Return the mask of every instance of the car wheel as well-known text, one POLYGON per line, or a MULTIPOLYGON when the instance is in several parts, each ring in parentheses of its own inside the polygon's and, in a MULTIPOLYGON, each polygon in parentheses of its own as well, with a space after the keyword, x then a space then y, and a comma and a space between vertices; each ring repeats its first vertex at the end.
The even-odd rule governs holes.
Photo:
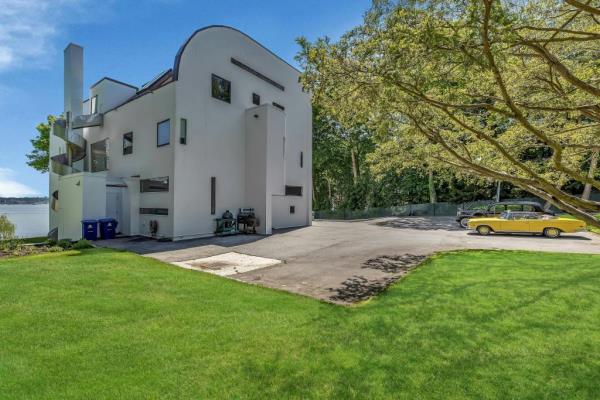
POLYGON ((469 228, 468 227, 469 218, 461 218, 459 222, 460 226, 465 229, 469 228))
POLYGON ((560 236, 561 232, 558 228, 555 228, 551 227, 549 228, 545 228, 543 232, 545 237, 552 238, 556 238, 560 236))
POLYGON ((477 232, 481 235, 485 236, 489 235, 492 231, 490 227, 485 225, 481 225, 476 228, 477 232))

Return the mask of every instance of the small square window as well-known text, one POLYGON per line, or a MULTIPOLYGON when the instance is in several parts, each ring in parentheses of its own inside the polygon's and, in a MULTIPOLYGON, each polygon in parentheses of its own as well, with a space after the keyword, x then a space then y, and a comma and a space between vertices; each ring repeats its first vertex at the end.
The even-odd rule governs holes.
POLYGON ((187 120, 183 118, 181 118, 180 121, 180 144, 184 144, 183 145, 187 144, 187 120))
POLYGON ((125 155, 132 154, 133 150, 133 134, 134 133, 131 132, 123 134, 123 155, 125 155))
POLYGON ((295 207, 296 206, 292 205, 290 207, 290 214, 295 214, 295 207))
POLYGON ((253 93, 252 96, 252 103, 258 106, 259 104, 260 106, 260 95, 253 93))
POLYGON ((211 90, 212 97, 226 102, 231 104, 231 82, 212 73, 211 90))
POLYGON ((157 147, 164 146, 170 144, 170 120, 168 119, 157 124, 157 147))

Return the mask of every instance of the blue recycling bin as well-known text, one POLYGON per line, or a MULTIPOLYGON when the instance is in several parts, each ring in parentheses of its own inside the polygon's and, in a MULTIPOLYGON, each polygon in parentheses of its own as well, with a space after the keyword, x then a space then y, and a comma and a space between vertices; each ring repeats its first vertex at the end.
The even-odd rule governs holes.
POLYGON ((114 239, 116 235, 116 230, 118 223, 117 219, 111 218, 104 218, 99 220, 100 228, 100 235, 102 239, 114 239))
POLYGON ((82 235, 84 239, 89 240, 97 240, 98 236, 98 221, 96 220, 83 220, 81 221, 82 225, 82 235))

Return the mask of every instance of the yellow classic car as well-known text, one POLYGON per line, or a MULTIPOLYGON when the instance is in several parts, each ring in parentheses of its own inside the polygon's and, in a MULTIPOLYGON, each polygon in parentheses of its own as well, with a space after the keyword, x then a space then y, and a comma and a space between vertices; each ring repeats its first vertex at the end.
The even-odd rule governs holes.
POLYGON ((557 217, 555 216, 529 212, 512 212, 508 211, 503 213, 498 217, 474 218, 469 220, 468 224, 468 228, 476 231, 481 235, 488 235, 493 232, 504 233, 523 233, 542 234, 550 238, 554 238, 558 237, 563 233, 571 233, 585 230, 586 226, 585 222, 579 220, 557 217))

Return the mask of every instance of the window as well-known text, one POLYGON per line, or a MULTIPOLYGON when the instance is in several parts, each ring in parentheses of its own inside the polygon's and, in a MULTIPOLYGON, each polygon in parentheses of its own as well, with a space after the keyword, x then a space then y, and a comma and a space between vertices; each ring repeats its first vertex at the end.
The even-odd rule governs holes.
POLYGON ((133 134, 134 133, 130 132, 129 133, 125 133, 123 136, 123 155, 125 155, 132 154, 133 150, 133 134))
POLYGON ((212 97, 226 102, 231 104, 231 82, 212 73, 212 80, 211 89, 212 97))
POLYGON ((168 119, 157 124, 157 147, 165 146, 166 145, 170 144, 170 120, 168 119))
POLYGON ((183 145, 187 144, 187 120, 183 118, 181 118, 180 121, 180 144, 184 144, 183 145))
POLYGON ((303 168, 303 153, 301 150, 300 155, 300 168, 303 168))
POLYGON ((523 211, 530 212, 534 212, 536 211, 534 206, 529 204, 524 204, 522 207, 523 211))
POLYGON ((153 178, 140 180, 140 192, 144 193, 145 192, 169 192, 169 177, 160 177, 158 178, 153 178))
POLYGON ((522 205, 518 204, 509 204, 511 205, 507 205, 506 209, 510 211, 522 211, 522 205))
POLYGON ((288 196, 302 196, 302 186, 290 186, 286 185, 285 188, 285 195, 288 196))
POLYGON ((282 105, 278 103, 274 102, 272 103, 273 105, 274 106, 282 110, 283 111, 285 111, 285 107, 282 105))
POLYGON ((258 106, 259 104, 260 106, 260 95, 253 93, 252 96, 252 103, 258 106))
POLYGON ((108 159, 107 151, 108 153, 108 143, 107 139, 91 144, 91 172, 95 172, 106 171, 108 167, 107 163, 108 159))
POLYGON ((95 114, 98 112, 97 105, 97 94, 90 99, 90 112, 91 114, 95 114))
POLYGON ((168 215, 168 208, 140 208, 139 211, 140 214, 155 215, 168 215))
POLYGON ((215 215, 216 213, 216 177, 211 177, 211 215, 215 215))
POLYGON ((293 205, 291 205, 289 209, 290 210, 290 214, 295 214, 295 206, 293 205))

